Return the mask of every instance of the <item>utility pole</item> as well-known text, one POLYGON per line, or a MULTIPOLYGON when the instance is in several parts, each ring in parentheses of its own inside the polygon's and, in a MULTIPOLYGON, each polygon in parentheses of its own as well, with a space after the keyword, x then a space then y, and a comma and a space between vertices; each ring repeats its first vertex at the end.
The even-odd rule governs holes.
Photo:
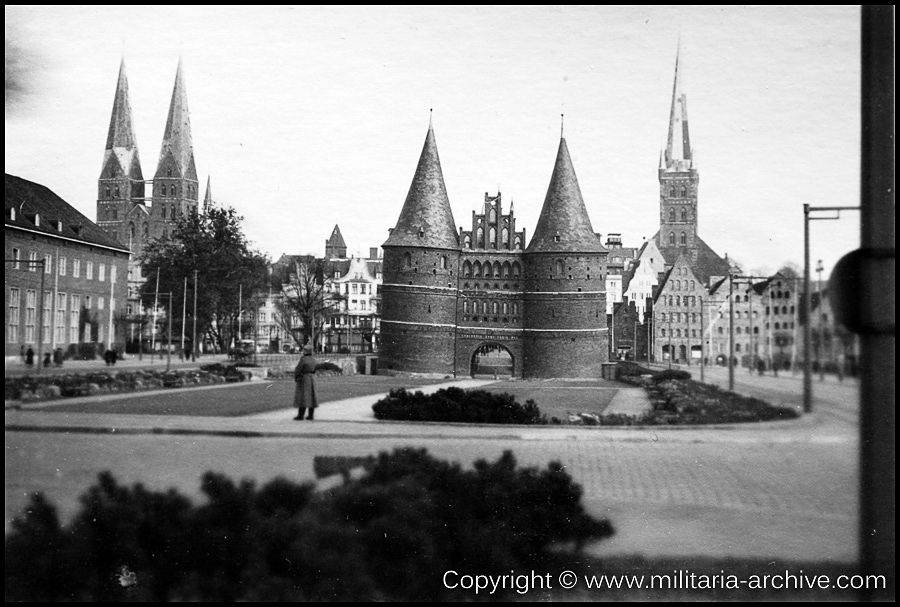
POLYGON ((729 358, 728 362, 729 376, 729 391, 734 391, 734 312, 733 289, 733 284, 734 274, 729 271, 729 358))
POLYGON ((198 352, 197 333, 197 294, 198 270, 193 270, 194 280, 194 287, 193 310, 193 320, 192 343, 192 359, 195 360, 198 352))

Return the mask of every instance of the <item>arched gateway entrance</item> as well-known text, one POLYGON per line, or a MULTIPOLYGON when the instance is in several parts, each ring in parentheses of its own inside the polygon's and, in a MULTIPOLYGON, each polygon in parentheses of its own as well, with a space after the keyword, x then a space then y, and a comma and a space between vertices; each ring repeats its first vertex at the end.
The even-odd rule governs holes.
POLYGON ((474 350, 471 359, 470 372, 472 376, 509 377, 514 376, 514 358, 510 350, 503 346, 495 343, 484 343, 474 350))

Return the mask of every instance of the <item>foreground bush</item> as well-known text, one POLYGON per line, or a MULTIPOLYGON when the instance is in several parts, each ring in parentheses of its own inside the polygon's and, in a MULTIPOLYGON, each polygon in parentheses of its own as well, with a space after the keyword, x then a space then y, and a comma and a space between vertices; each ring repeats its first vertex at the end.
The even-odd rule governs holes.
POLYGON ((449 387, 428 395, 418 391, 411 393, 402 388, 391 390, 388 396, 372 405, 376 419, 383 420, 513 424, 544 424, 548 423, 533 400, 529 400, 523 405, 515 401, 513 395, 492 393, 484 390, 465 390, 455 387, 449 387))
POLYGON ((534 569, 560 543, 582 544, 612 535, 610 523, 588 516, 581 505, 582 491, 557 462, 542 470, 518 467, 510 451, 493 463, 477 461, 472 471, 431 457, 424 450, 404 449, 378 455, 363 478, 327 492, 315 493, 312 487, 277 479, 258 489, 247 479, 237 485, 222 475, 206 473, 201 484, 208 501, 198 507, 176 492, 150 492, 140 485, 122 487, 106 472, 82 498, 82 508, 71 524, 61 528, 54 508, 38 494, 23 515, 15 519, 5 544, 6 600, 151 601, 198 600, 436 600, 472 597, 444 587, 441 576, 448 569, 497 575, 534 569))

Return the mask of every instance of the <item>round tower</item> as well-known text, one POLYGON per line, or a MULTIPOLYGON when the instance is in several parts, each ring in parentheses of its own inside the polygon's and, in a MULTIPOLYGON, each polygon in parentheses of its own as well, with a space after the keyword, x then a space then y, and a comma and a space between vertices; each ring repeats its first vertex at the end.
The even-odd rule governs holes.
POLYGON ((607 252, 594 232, 584 204, 565 139, 561 138, 551 180, 534 234, 524 254, 524 349, 523 372, 525 377, 601 377, 601 364, 608 361, 608 333, 606 315, 606 297, 603 271, 607 252))
POLYGON ((460 246, 444 182, 433 129, 430 124, 414 177, 397 223, 384 245, 382 300, 381 345, 379 368, 386 371, 438 374, 452 374, 454 370, 454 347, 456 327, 457 280, 460 246))

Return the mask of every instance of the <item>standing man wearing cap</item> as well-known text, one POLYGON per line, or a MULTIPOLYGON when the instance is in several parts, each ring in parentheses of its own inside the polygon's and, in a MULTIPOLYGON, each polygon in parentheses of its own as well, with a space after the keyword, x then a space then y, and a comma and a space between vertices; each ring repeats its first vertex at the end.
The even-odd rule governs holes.
POLYGON ((303 354, 294 372, 296 386, 294 403, 298 408, 298 413, 294 420, 304 420, 305 411, 309 411, 305 419, 314 420, 314 409, 318 406, 314 378, 317 364, 316 360, 312 355, 312 348, 309 344, 303 348, 303 354))

